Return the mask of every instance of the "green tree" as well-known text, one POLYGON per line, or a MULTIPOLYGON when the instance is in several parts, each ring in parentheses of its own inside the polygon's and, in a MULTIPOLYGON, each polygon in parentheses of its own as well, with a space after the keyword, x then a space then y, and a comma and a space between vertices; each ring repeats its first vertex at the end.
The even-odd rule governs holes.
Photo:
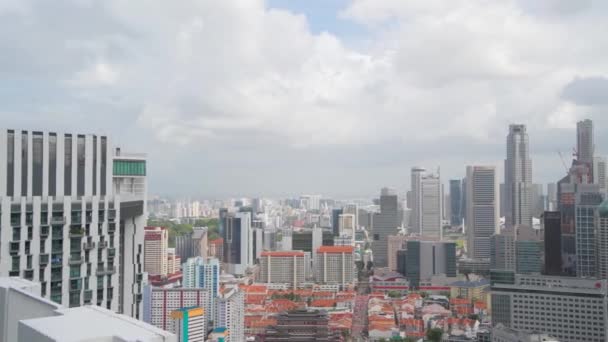
POLYGON ((388 294, 389 297, 392 298, 400 298, 401 296, 400 292, 396 291, 389 291, 388 294))
POLYGON ((443 332, 441 329, 437 328, 432 328, 427 331, 426 336, 427 339, 432 342, 441 342, 443 334, 443 332))

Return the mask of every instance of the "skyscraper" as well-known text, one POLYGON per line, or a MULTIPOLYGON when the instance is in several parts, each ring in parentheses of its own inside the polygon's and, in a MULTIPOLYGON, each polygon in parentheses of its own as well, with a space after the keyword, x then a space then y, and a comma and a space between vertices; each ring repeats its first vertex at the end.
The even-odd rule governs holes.
POLYGON ((504 207, 507 228, 517 225, 524 225, 532 228, 532 200, 531 196, 532 176, 532 163, 529 157, 529 140, 525 125, 509 125, 509 133, 507 137, 507 157, 505 160, 505 193, 504 197, 506 201, 504 207))
POLYGON ((374 257, 374 264, 381 267, 385 267, 388 265, 387 250, 388 236, 396 233, 399 226, 398 201, 397 196, 392 189, 384 188, 381 190, 380 201, 380 212, 375 215, 373 219, 372 242, 372 249, 374 257))
POLYGON ((18 276, 41 283, 41 295, 67 307, 95 304, 135 317, 141 315, 140 291, 142 279, 144 228, 147 216, 146 205, 146 156, 139 154, 128 154, 113 148, 108 136, 13 130, 0 130, 0 195, 2 219, 0 225, 0 275, 18 276))
POLYGON ((593 166, 593 183, 598 184, 601 192, 606 193, 608 190, 607 163, 606 157, 602 156, 595 156, 593 166))
POLYGON ((448 277, 456 277, 457 273, 456 260, 456 246, 454 242, 438 241, 407 241, 406 268, 406 274, 404 275, 408 278, 411 287, 418 288, 421 281, 428 281, 434 275, 444 274, 448 277))
POLYGON ((188 308, 181 308, 176 310, 171 313, 171 318, 173 322, 173 329, 172 331, 177 337, 178 342, 205 342, 206 330, 207 313, 203 308, 197 307, 190 307, 188 308))
POLYGON ((218 259, 214 258, 210 258, 206 259, 201 257, 189 258, 182 266, 183 282, 182 284, 184 288, 203 288, 208 290, 209 298, 208 304, 205 308, 205 313, 208 323, 214 320, 216 300, 219 295, 220 264, 218 259))
POLYGON ((227 214, 221 219, 224 232, 223 231, 224 249, 223 247, 224 256, 223 260, 227 272, 236 275, 243 275, 248 267, 252 266, 254 262, 253 249, 253 241, 251 225, 251 218, 250 213, 243 212, 232 214, 227 214))
POLYGON ((333 209, 332 212, 332 229, 334 236, 339 236, 340 232, 340 222, 339 218, 343 213, 343 209, 341 208, 337 208, 339 209, 333 209))
POLYGON ((157 275, 166 276, 168 272, 168 229, 164 227, 145 227, 144 246, 144 272, 146 272, 150 275, 157 275))
POLYGON ((596 222, 595 218, 597 209, 603 201, 603 197, 599 190, 598 184, 579 185, 576 193, 575 212, 575 223, 576 227, 575 231, 576 251, 576 275, 579 277, 592 277, 596 276, 596 222))
POLYGON ((596 221, 597 227, 595 239, 596 240, 597 262, 597 277, 601 279, 608 279, 608 200, 605 200, 598 208, 596 215, 596 221))
POLYGON ((413 202, 412 209, 412 233, 416 233, 426 237, 442 238, 442 207, 443 201, 442 188, 439 174, 435 174, 427 173, 424 168, 414 167, 411 171, 411 182, 413 202))
POLYGON ((466 202, 467 213, 465 221, 466 228, 468 256, 473 259, 486 258, 490 258, 490 237, 499 232, 499 220, 498 213, 499 209, 498 192, 498 184, 496 174, 496 170, 494 166, 467 166, 467 204, 466 202))
POLYGON ((224 342, 238 342, 245 341, 244 329, 245 323, 244 312, 245 314, 245 297, 243 292, 237 287, 230 287, 222 290, 218 299, 216 310, 215 326, 228 329, 228 337, 224 342))
POLYGON ((581 121, 577 122, 577 159, 579 162, 588 166, 590 170, 589 179, 593 179, 593 170, 592 170, 594 158, 594 151, 595 147, 594 140, 594 133, 593 122, 588 119, 581 121))
POLYGON ((560 275, 562 272, 562 245, 561 216, 560 212, 556 211, 545 211, 542 216, 544 231, 544 257, 545 264, 544 271, 546 275, 560 275))
POLYGON ((450 192, 449 196, 450 200, 451 212, 450 222, 452 226, 461 226, 463 218, 462 211, 462 183, 460 179, 450 180, 450 192))

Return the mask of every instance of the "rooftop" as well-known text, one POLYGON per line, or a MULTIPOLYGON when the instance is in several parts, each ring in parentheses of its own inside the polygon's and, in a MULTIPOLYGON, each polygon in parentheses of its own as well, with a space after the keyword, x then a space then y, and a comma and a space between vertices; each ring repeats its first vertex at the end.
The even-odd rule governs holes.
POLYGON ((322 246, 318 248, 317 252, 320 253, 353 253, 354 251, 354 247, 352 246, 322 246))
POLYGON ((293 256, 304 257, 304 254, 305 255, 303 251, 263 251, 261 254, 262 257, 270 256, 271 257, 295 257, 293 256))

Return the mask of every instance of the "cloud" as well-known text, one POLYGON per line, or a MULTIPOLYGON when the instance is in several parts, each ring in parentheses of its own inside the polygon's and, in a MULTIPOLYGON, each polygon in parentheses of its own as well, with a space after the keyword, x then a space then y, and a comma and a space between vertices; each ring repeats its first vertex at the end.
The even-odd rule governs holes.
POLYGON ((608 105, 608 78, 604 77, 590 77, 584 78, 576 77, 564 87, 561 97, 575 104, 585 106, 608 105))
MULTIPOLYGON (((310 30, 309 18, 286 9, 271 8, 262 0, 221 1, 201 0, 135 2, 114 0, 100 2, 62 0, 50 3, 32 1, 0 3, 0 89, 23 84, 23 90, 0 93, 0 100, 23 112, 65 113, 60 119, 70 123, 69 113, 120 113, 114 131, 123 135, 127 128, 134 132, 128 139, 137 143, 143 135, 153 152, 168 149, 249 158, 250 153, 261 159, 258 177, 264 173, 262 165, 281 162, 269 156, 281 145, 280 155, 300 155, 310 159, 302 173, 313 167, 340 168, 327 159, 316 156, 331 148, 333 155, 368 153, 390 160, 360 157, 375 165, 389 165, 396 168, 436 159, 435 165, 458 154, 444 146, 458 140, 462 151, 478 151, 476 145, 490 146, 496 152, 492 160, 501 160, 508 123, 528 123, 532 138, 557 139, 586 113, 586 106, 605 104, 606 80, 600 76, 576 79, 577 75, 606 75, 608 46, 606 8, 597 2, 537 1, 533 7, 525 1, 437 0, 354 0, 339 14, 341 19, 366 28, 368 33, 358 41, 350 35, 348 40, 327 30, 310 30), (398 165, 392 164, 394 157, 377 151, 394 144, 404 160, 398 165)), ((225 159, 213 160, 214 165, 192 163, 185 154, 182 166, 201 169, 229 167, 225 159)), ((539 166, 535 172, 548 179, 555 175, 539 166)), ((218 185, 226 182, 217 171, 218 185)))

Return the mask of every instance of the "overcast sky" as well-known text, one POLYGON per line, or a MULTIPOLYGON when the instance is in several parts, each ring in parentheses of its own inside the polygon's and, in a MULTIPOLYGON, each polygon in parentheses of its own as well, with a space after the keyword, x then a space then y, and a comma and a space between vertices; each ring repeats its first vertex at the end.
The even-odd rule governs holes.
POLYGON ((150 193, 198 196, 208 198, 234 196, 274 196, 303 193, 317 193, 339 197, 375 195, 384 184, 406 191, 411 166, 440 167, 443 180, 464 176, 465 164, 501 164, 505 154, 505 139, 510 122, 528 124, 535 182, 557 181, 565 172, 557 153, 560 149, 568 160, 575 142, 575 122, 586 117, 595 120, 597 152, 608 153, 608 1, 602 0, 271 0, 147 0, 52 0, 0 0, 0 125, 8 127, 108 134, 125 149, 148 153, 150 193))

